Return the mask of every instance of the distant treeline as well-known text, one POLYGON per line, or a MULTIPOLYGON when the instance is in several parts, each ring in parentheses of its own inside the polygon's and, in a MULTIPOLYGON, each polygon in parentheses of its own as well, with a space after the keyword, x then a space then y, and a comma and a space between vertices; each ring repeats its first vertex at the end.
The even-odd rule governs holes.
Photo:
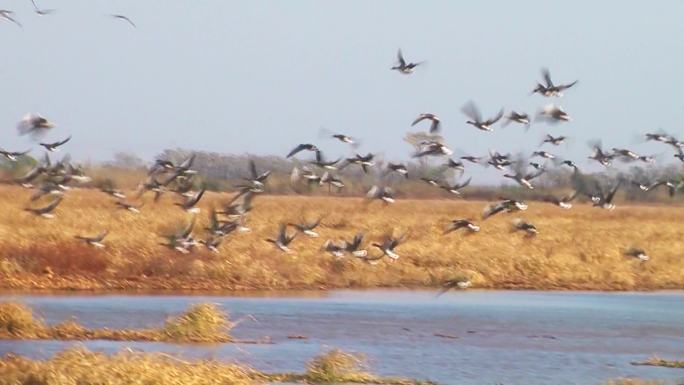
MULTIPOLYGON (((443 160, 413 161, 406 163, 409 179, 395 173, 387 174, 384 160, 376 159, 372 168, 366 174, 355 164, 334 173, 344 181, 345 187, 338 192, 330 192, 326 186, 312 187, 304 192, 312 195, 331 194, 342 196, 362 196, 375 184, 384 184, 392 187, 397 198, 440 198, 492 200, 508 196, 531 200, 546 194, 568 195, 578 186, 570 168, 551 165, 543 175, 533 181, 535 189, 530 190, 511 183, 496 185, 470 185, 462 190, 462 195, 458 196, 428 184, 420 178, 446 180, 453 183, 461 177, 459 172, 442 167, 443 160)), ((281 195, 296 194, 289 181, 293 168, 307 166, 306 160, 289 159, 279 156, 262 156, 246 154, 239 155, 179 149, 166 149, 155 158, 169 160, 177 164, 194 154, 195 158, 192 169, 199 171, 195 183, 213 191, 232 191, 241 178, 249 176, 249 161, 253 159, 259 172, 268 170, 272 172, 267 185, 267 192, 281 195)), ((623 182, 619 195, 622 200, 641 202, 682 202, 684 192, 680 192, 673 198, 669 197, 666 188, 645 192, 636 183, 649 184, 664 179, 680 181, 684 178, 684 167, 677 165, 663 166, 634 166, 627 169, 610 168, 603 172, 582 175, 582 184, 588 185, 600 184, 604 186, 612 185, 622 178, 623 182)), ((147 179, 147 170, 154 161, 146 161, 133 154, 119 153, 109 162, 84 164, 80 165, 94 181, 85 186, 97 188, 105 186, 126 189, 134 189, 147 179)), ((13 179, 22 175, 32 168, 39 161, 29 156, 24 156, 16 162, 5 160, 0 161, 0 178, 6 183, 11 183, 13 179)), ((466 163, 466 179, 478 165, 466 163)), ((300 157, 307 160, 307 153, 300 157)), ((320 174, 324 172, 310 167, 320 174)))

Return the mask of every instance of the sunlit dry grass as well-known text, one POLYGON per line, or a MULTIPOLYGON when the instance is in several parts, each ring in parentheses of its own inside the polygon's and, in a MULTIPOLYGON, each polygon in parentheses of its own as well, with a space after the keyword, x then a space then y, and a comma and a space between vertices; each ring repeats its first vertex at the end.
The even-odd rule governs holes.
POLYGON ((88 385, 126 385, 130 384, 169 385, 194 384, 198 385, 221 384, 248 385, 261 382, 255 380, 255 373, 250 369, 232 364, 225 364, 207 360, 203 361, 188 362, 161 354, 145 354, 126 351, 110 356, 81 349, 68 349, 45 361, 35 360, 14 356, 6 356, 0 360, 0 385, 69 385, 73 384, 88 385))
POLYGON ((644 361, 632 362, 632 365, 641 366, 655 366, 671 368, 677 368, 684 369, 684 361, 671 360, 667 360, 656 357, 652 357, 644 361))
POLYGON ((227 364, 209 360, 188 361, 172 356, 160 353, 142 353, 125 350, 113 355, 91 352, 82 348, 73 348, 61 352, 47 360, 35 360, 13 355, 7 355, 0 359, 0 385, 117 385, 144 384, 148 385, 229 384, 235 385, 269 383, 306 383, 310 384, 347 383, 381 384, 388 385, 433 385, 429 382, 400 378, 387 378, 356 371, 356 366, 349 366, 348 358, 355 356, 336 350, 326 353, 313 359, 309 366, 325 363, 325 372, 312 373, 310 369, 303 374, 293 373, 261 373, 247 367, 234 364, 227 364))
POLYGON ((54 325, 47 325, 39 318, 35 316, 31 308, 23 304, 14 302, 1 302, 0 307, 0 339, 46 339, 69 340, 95 340, 140 341, 191 342, 231 342, 231 337, 229 333, 234 324, 230 322, 226 314, 213 304, 202 303, 191 306, 186 312, 168 319, 163 327, 144 329, 127 329, 119 330, 106 328, 96 329, 89 329, 80 324, 76 320, 70 319, 54 325))
MULTIPOLYGON (((0 285, 9 288, 134 289, 259 289, 436 286, 443 280, 466 274, 478 288, 593 289, 617 290, 673 288, 684 288, 684 209, 679 207, 619 205, 613 212, 578 204, 568 211, 543 203, 530 202, 529 210, 521 214, 501 214, 482 222, 479 215, 486 203, 456 200, 399 200, 395 205, 367 204, 360 198, 300 197, 261 196, 257 198, 248 222, 252 233, 229 235, 217 255, 200 248, 186 256, 159 245, 163 240, 159 233, 189 219, 187 214, 173 204, 176 198, 170 195, 155 204, 148 196, 140 215, 116 209, 111 198, 95 190, 76 190, 68 193, 52 221, 40 218, 23 211, 29 191, 16 187, 1 187, 0 204, 3 219, 0 223, 0 285), (364 231, 370 240, 377 241, 390 229, 408 233, 408 240, 396 249, 402 257, 394 264, 385 260, 375 266, 349 258, 337 260, 319 249, 325 239, 350 239, 357 231, 364 231), (280 222, 323 215, 324 219, 318 230, 322 238, 298 237, 292 244, 293 254, 281 253, 263 239, 275 235, 280 222), (441 235, 449 221, 457 217, 472 218, 483 227, 479 234, 471 235, 460 233, 441 235), (535 224, 541 233, 530 240, 509 231, 510 221, 519 215, 535 224), (74 240, 74 235, 92 235, 104 230, 110 230, 103 251, 74 240), (623 251, 630 246, 643 247, 652 258, 644 263, 622 256, 623 251)), ((208 207, 226 202, 232 195, 212 193, 202 200, 195 235, 202 238, 208 207)))

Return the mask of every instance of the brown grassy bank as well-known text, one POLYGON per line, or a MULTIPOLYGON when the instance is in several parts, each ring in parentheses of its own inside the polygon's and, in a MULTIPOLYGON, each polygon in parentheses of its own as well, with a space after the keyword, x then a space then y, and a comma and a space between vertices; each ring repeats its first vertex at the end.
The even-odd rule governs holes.
POLYGON ((40 319, 35 316, 30 308, 20 303, 6 302, 0 304, 0 339, 45 339, 68 340, 94 340, 139 341, 190 342, 231 342, 231 337, 229 332, 233 325, 224 313, 214 305, 205 303, 191 306, 185 313, 168 319, 163 326, 156 328, 115 330, 107 328, 97 329, 90 329, 83 326, 74 320, 69 320, 53 325, 47 325, 40 319))
POLYGON ((336 350, 324 354, 314 359, 306 372, 301 374, 293 373, 273 374, 261 373, 244 366, 222 363, 210 360, 186 361, 169 355, 157 353, 138 353, 126 350, 110 356, 81 349, 68 349, 47 360, 33 360, 18 356, 7 355, 0 359, 0 385, 65 385, 70 384, 91 385, 122 385, 127 384, 168 385, 193 384, 197 385, 222 384, 245 385, 278 381, 307 383, 312 384, 347 383, 381 384, 390 385, 417 385, 430 383, 408 379, 379 377, 360 370, 356 356, 336 350))
MULTIPOLYGON (((385 207, 377 203, 365 205, 362 199, 318 197, 258 197, 248 223, 252 233, 228 235, 218 254, 200 248, 189 254, 181 254, 159 245, 162 240, 158 235, 172 224, 188 220, 188 215, 173 204, 175 198, 167 196, 157 203, 147 201, 139 215, 115 208, 112 199, 98 191, 77 189, 68 193, 56 212, 56 219, 47 220, 23 211, 28 199, 26 190, 11 186, 0 186, 0 287, 12 289, 124 290, 128 289, 197 290, 296 289, 398 287, 436 287, 444 280, 460 275, 470 276, 474 287, 513 289, 643 290, 684 288, 684 207, 619 205, 615 211, 600 210, 582 203, 567 211, 544 203, 530 202, 530 209, 520 214, 500 214, 483 222, 478 218, 486 202, 453 200, 402 200, 385 207), (396 249, 402 258, 392 264, 386 260, 375 266, 350 258, 338 260, 319 249, 325 239, 350 239, 357 231, 365 231, 369 241, 379 241, 388 228, 408 233, 408 240, 396 249), (318 230, 322 238, 298 237, 292 244, 293 254, 281 253, 263 239, 275 235, 279 222, 298 221, 302 216, 315 217, 325 216, 318 230), (469 236, 462 233, 441 234, 448 221, 457 217, 472 218, 483 227, 478 234, 469 236), (511 219, 522 216, 536 225, 540 233, 534 240, 509 231, 511 219), (94 234, 109 229, 104 249, 96 249, 74 239, 75 235, 94 234), (624 257, 622 252, 631 245, 645 248, 652 260, 643 263, 624 257)), ((196 234, 199 238, 208 221, 207 208, 229 200, 230 194, 208 194, 199 204, 203 211, 198 218, 196 234)))

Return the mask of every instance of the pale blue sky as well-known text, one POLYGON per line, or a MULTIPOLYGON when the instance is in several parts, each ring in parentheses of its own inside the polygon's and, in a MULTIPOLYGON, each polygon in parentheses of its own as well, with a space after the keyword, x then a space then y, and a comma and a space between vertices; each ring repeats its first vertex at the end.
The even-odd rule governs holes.
POLYGON ((443 118, 443 132, 450 146, 480 155, 492 147, 503 151, 533 150, 545 131, 570 136, 575 141, 556 151, 586 165, 588 139, 603 138, 604 146, 630 146, 644 153, 665 153, 663 160, 672 161, 672 151, 661 144, 637 144, 636 135, 660 127, 674 134, 684 136, 681 119, 684 103, 680 89, 684 83, 684 2, 678 1, 296 1, 143 1, 43 0, 41 7, 59 9, 57 14, 42 17, 32 13, 30 1, 3 1, 0 8, 14 10, 24 29, 0 21, 2 103, 0 107, 0 124, 5 130, 0 147, 19 150, 31 147, 29 139, 16 136, 15 124, 26 112, 40 112, 60 125, 47 139, 57 140, 72 134, 74 138, 64 149, 78 159, 108 160, 115 151, 132 151, 148 159, 165 148, 176 147, 231 153, 284 154, 298 142, 317 142, 334 156, 343 153, 341 145, 319 139, 320 126, 363 138, 362 151, 381 151, 394 160, 406 159, 411 149, 402 139, 414 117, 421 112, 435 112, 443 118), (514 125, 486 134, 466 125, 459 108, 471 98, 489 115, 504 107, 532 112, 550 100, 530 93, 542 66, 549 67, 556 82, 581 80, 558 101, 575 120, 558 126, 534 125, 528 133, 514 125), (408 59, 428 61, 410 77, 389 70, 400 46, 408 59), (124 13, 137 23, 138 29, 104 15, 124 13))

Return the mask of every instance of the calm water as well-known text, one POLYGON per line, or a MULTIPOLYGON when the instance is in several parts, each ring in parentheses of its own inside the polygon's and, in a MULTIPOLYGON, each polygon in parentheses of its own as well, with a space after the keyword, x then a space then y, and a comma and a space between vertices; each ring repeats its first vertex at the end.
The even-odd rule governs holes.
POLYGON ((324 350, 335 347, 365 354, 370 360, 372 370, 378 374, 404 376, 433 380, 448 384, 596 384, 615 377, 636 377, 684 381, 684 370, 663 368, 630 366, 629 362, 657 355, 663 358, 684 360, 684 293, 562 293, 469 291, 450 293, 436 299, 432 291, 337 291, 327 293, 289 294, 283 297, 175 296, 153 295, 128 296, 118 295, 0 295, 0 300, 20 300, 30 305, 48 322, 56 322, 74 316, 88 327, 133 328, 159 326, 168 315, 181 312, 191 303, 206 301, 217 303, 235 319, 250 314, 258 320, 242 322, 232 333, 239 339, 258 339, 268 336, 276 343, 269 345, 227 344, 205 345, 95 341, 81 342, 35 341, 0 341, 0 353, 12 352, 35 357, 47 357, 69 346, 84 345, 92 350, 111 352, 127 347, 141 350, 170 352, 187 357, 213 358, 244 363, 265 371, 302 371, 310 358, 324 350), (287 339, 291 335, 305 335, 305 340, 287 339), (434 334, 457 335, 457 339, 438 337, 434 334))

